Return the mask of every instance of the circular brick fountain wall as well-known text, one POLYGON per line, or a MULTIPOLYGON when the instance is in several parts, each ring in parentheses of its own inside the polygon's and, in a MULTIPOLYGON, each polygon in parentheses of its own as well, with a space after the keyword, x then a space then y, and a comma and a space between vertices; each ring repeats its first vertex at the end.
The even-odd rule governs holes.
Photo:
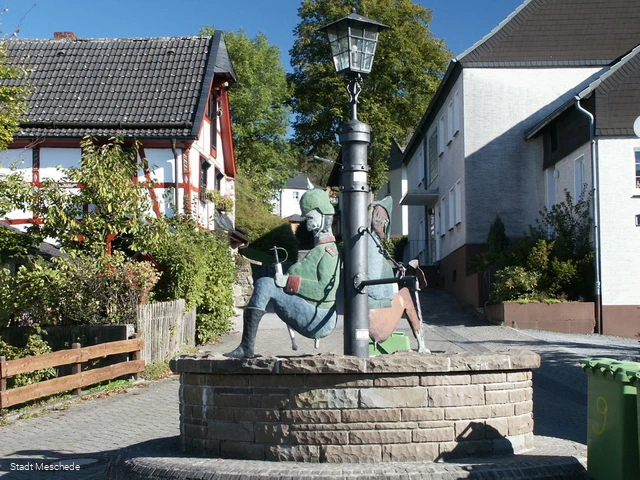
POLYGON ((347 356, 325 355, 297 357, 262 357, 241 360, 209 355, 185 355, 171 361, 171 368, 180 375, 181 448, 187 452, 227 458, 280 461, 369 463, 444 460, 461 457, 500 455, 523 452, 533 447, 532 384, 531 370, 540 364, 540 357, 533 352, 515 351, 505 353, 473 354, 424 354, 406 352, 363 359, 347 356))

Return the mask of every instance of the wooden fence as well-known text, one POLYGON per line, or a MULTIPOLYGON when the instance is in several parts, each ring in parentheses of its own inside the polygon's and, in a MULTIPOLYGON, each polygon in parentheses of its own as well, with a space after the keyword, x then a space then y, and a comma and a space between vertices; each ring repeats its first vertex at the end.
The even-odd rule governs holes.
POLYGON ((97 383, 117 378, 124 375, 133 374, 137 379, 145 367, 145 362, 141 358, 141 354, 144 347, 144 340, 135 335, 133 339, 120 341, 110 342, 83 348, 78 344, 73 344, 72 348, 42 355, 32 356, 9 361, 4 357, 0 357, 0 409, 5 408, 46 396, 73 390, 78 393, 81 388, 97 383), (21 374, 49 368, 59 367, 63 365, 72 365, 73 374, 21 387, 7 389, 7 378, 21 374), (112 355, 131 353, 132 360, 92 370, 82 371, 82 363, 94 359, 112 355))
POLYGON ((185 347, 195 345, 196 324, 195 317, 195 309, 190 312, 184 312, 185 301, 181 299, 176 301, 156 303, 138 306, 136 332, 145 339, 145 346, 142 356, 146 363, 153 363, 167 361, 185 347))

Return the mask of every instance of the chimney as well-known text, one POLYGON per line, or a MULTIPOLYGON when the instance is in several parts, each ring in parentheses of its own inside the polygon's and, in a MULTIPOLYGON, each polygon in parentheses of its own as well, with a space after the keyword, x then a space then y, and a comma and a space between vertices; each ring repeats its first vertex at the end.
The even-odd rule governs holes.
POLYGON ((56 40, 75 40, 78 38, 75 33, 66 31, 68 32, 54 32, 53 39, 56 40))

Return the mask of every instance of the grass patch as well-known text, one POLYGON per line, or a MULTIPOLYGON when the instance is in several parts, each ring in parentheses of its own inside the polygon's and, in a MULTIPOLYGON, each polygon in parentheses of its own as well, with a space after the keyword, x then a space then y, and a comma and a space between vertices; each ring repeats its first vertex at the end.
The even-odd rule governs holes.
POLYGON ((166 362, 160 362, 148 364, 145 366, 145 370, 142 375, 145 380, 153 381, 163 379, 168 377, 172 375, 173 373, 169 367, 169 363, 165 361, 166 362))
POLYGON ((109 392, 119 390, 125 390, 133 386, 133 380, 129 379, 120 379, 100 383, 93 386, 82 391, 84 392, 82 393, 89 394, 101 392, 109 392))

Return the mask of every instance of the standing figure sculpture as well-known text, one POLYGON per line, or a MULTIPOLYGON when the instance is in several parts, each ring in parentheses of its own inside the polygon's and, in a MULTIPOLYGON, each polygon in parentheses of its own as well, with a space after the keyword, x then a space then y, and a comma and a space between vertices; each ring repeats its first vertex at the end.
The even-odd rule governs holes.
POLYGON ((290 267, 286 274, 276 273, 275 277, 263 277, 256 280, 253 294, 244 310, 242 339, 240 345, 224 356, 236 358, 253 357, 258 325, 270 303, 273 307, 276 314, 293 330, 308 338, 320 339, 335 331, 337 321, 336 296, 340 279, 341 262, 337 246, 331 230, 333 219, 334 209, 326 192, 320 189, 306 191, 299 201, 302 215, 306 220, 307 229, 313 233, 315 246, 309 251, 305 257, 290 267))
MULTIPOLYGON (((384 341, 391 336, 403 315, 406 314, 413 333, 418 343, 418 352, 431 353, 425 346, 422 333, 422 323, 417 311, 411 291, 403 285, 399 290, 396 283, 380 284, 367 286, 368 302, 369 308, 370 338, 379 343, 384 341)), ((392 268, 388 261, 383 255, 380 247, 382 239, 388 238, 392 208, 392 197, 388 196, 383 199, 372 203, 371 234, 368 238, 368 278, 371 280, 394 277, 392 268)), ((416 265, 416 273, 424 278, 423 274, 416 265)))

